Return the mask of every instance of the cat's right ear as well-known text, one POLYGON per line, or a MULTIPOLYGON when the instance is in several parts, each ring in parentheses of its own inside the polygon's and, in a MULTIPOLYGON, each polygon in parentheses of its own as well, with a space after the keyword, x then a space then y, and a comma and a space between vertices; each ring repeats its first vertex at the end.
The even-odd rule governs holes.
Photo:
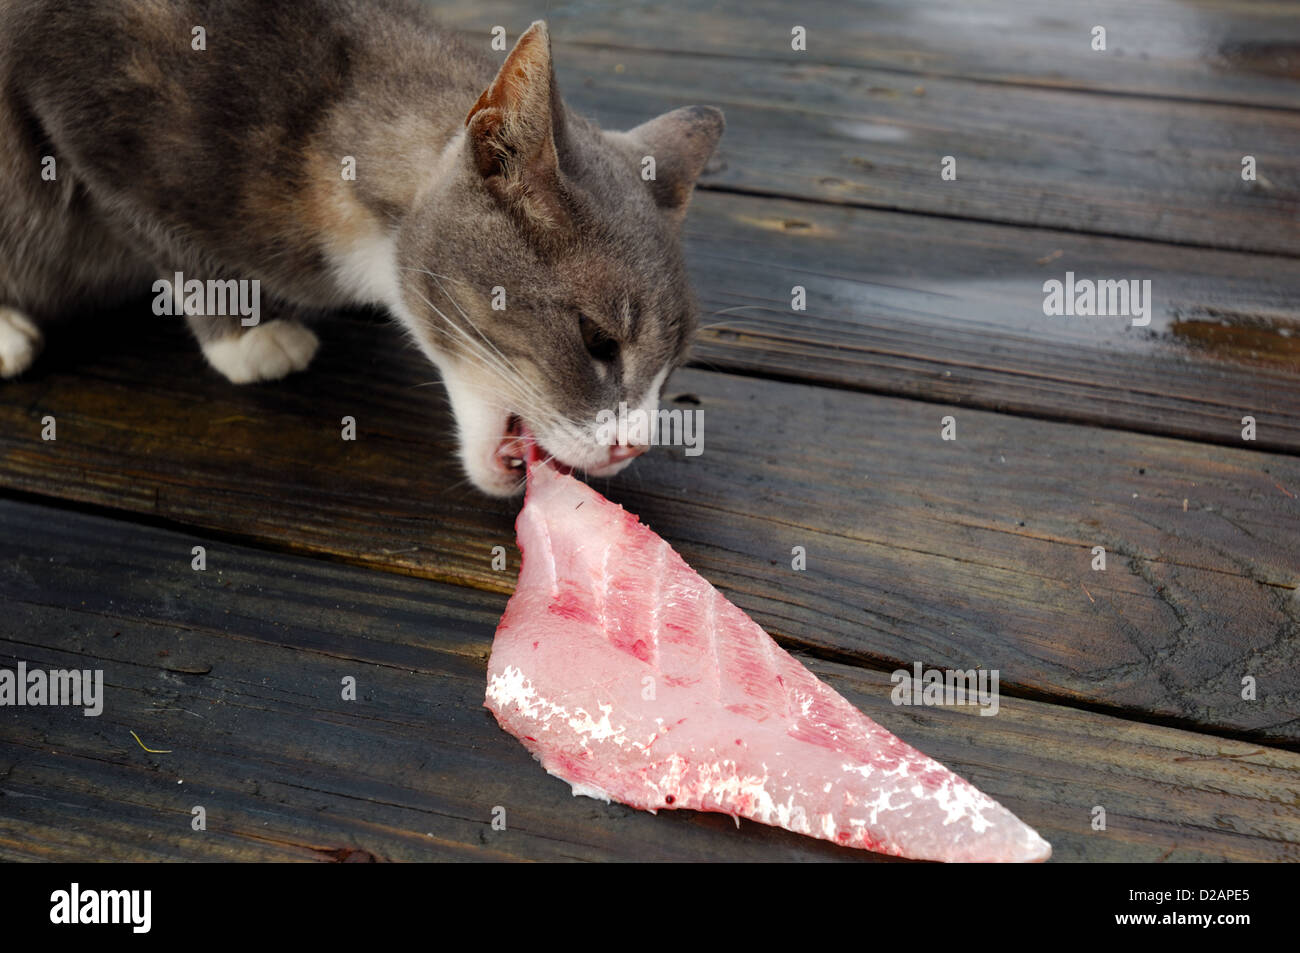
POLYGON ((625 136, 646 150, 656 161, 656 175, 648 184, 657 204, 672 221, 680 224, 697 180, 715 149, 725 129, 725 119, 720 109, 706 106, 690 106, 674 110, 629 130, 625 136))
POLYGON ((488 189, 510 212, 522 215, 530 224, 545 230, 557 229, 568 221, 556 144, 556 126, 561 120, 559 100, 555 85, 548 32, 544 21, 535 21, 519 38, 490 86, 480 95, 466 118, 468 144, 472 163, 488 189))

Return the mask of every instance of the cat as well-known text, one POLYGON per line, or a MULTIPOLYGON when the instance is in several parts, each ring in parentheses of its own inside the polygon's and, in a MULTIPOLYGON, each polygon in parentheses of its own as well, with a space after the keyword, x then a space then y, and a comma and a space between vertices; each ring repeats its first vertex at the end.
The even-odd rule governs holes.
POLYGON ((51 320, 74 310, 143 296, 174 276, 210 282, 256 281, 271 314, 252 323, 239 313, 195 313, 176 300, 209 364, 234 384, 271 380, 308 367, 319 341, 300 319, 315 312, 358 306, 383 306, 440 373, 456 420, 460 457, 470 481, 486 494, 508 496, 522 488, 521 435, 534 433, 542 450, 567 466, 599 477, 615 474, 646 448, 605 439, 593 421, 620 404, 654 414, 667 376, 684 361, 698 319, 680 248, 681 227, 695 183, 724 131, 722 111, 701 105, 676 109, 625 132, 606 131, 566 108, 555 83, 547 26, 537 20, 521 35, 501 65, 435 23, 425 4, 393 0, 0 0, 0 376, 16 377, 34 362, 51 320))

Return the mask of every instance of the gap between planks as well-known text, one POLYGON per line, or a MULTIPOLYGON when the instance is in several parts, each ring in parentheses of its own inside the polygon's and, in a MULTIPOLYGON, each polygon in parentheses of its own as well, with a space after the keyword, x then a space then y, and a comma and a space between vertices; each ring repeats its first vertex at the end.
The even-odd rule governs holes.
POLYGON ((776 199, 818 207, 861 209, 867 211, 880 211, 939 221, 958 222, 1021 230, 1028 234, 1060 234, 1079 237, 1135 242, 1164 247, 1252 255, 1256 254, 1291 259, 1300 259, 1300 251, 1277 249, 1257 251, 1201 241, 1080 227, 1057 223, 1029 223, 1010 218, 1001 219, 984 216, 941 212, 892 203, 850 199, 839 200, 798 192, 729 185, 702 181, 695 186, 698 191, 762 199, 776 199))

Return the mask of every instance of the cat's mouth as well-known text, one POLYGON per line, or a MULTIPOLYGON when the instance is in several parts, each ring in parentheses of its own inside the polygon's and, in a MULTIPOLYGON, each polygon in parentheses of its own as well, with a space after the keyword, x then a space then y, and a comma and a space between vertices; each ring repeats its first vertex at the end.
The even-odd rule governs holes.
POLYGON ((501 472, 515 479, 521 479, 525 476, 527 463, 543 459, 548 460, 553 467, 564 473, 571 473, 573 469, 562 463, 543 447, 538 439, 522 418, 515 414, 510 414, 506 421, 494 455, 494 462, 501 472))
POLYGON ((507 474, 522 477, 524 473, 524 466, 534 439, 518 415, 512 414, 508 417, 494 456, 494 461, 498 468, 507 474))

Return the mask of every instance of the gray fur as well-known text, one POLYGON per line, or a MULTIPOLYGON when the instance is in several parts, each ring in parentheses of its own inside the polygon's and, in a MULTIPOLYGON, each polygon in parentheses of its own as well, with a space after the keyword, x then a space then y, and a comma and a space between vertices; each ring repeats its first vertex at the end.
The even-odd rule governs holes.
MULTIPOLYGON (((424 5, 398 0, 0 0, 0 371, 3 375, 4 314, 20 313, 40 327, 75 309, 148 294, 159 276, 257 279, 282 331, 292 315, 369 303, 387 306, 448 381, 469 476, 488 493, 512 493, 518 476, 484 468, 485 434, 505 412, 517 414, 563 462, 600 471, 602 453, 583 430, 601 409, 640 402, 651 382, 683 360, 697 321, 679 246, 679 229, 692 186, 722 132, 722 113, 701 106, 676 111, 626 133, 606 132, 566 109, 554 85, 546 26, 534 23, 502 67, 435 24, 424 5), (617 346, 615 360, 596 360, 584 342, 579 313, 617 346), (641 159, 655 155, 657 180, 641 181, 641 159), (41 180, 43 157, 55 157, 57 180, 41 180), (492 288, 506 289, 506 311, 491 309, 492 288), (206 51, 191 48, 194 26, 206 30, 206 51), (355 182, 339 174, 346 155, 355 158, 355 182)), ((234 317, 189 315, 188 320, 210 361, 232 379, 230 349, 242 340, 253 357, 274 329, 244 329, 234 317)), ((246 380, 265 379, 306 365, 315 341, 304 328, 299 355, 273 367, 255 359, 246 380)))

